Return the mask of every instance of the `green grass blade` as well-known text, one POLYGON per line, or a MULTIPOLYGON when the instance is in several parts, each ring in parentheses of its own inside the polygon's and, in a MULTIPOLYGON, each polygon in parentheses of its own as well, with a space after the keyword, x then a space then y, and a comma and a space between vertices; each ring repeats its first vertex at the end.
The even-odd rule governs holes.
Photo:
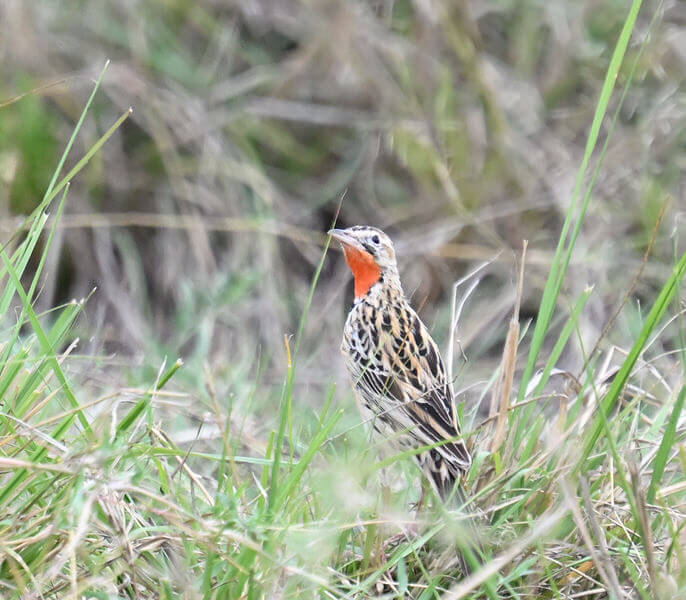
MULTIPOLYGON (((53 370, 60 384, 65 395, 73 408, 78 408, 78 403, 68 383, 60 365, 54 353, 54 349, 51 345, 39 321, 16 273, 4 249, 0 249, 0 257, 5 265, 11 280, 22 302, 25 311, 43 351, 53 370)), ((85 416, 80 410, 77 414, 79 420, 85 431, 92 435, 90 426, 85 416)))
POLYGON ((562 331, 551 353, 542 373, 541 378, 534 391, 534 396, 538 396, 542 391, 546 384, 552 370, 557 363, 571 334, 577 326, 579 317, 589 298, 592 292, 592 288, 584 291, 578 299, 573 308, 569 318, 562 331))
POLYGON ((322 269, 331 240, 329 236, 326 243, 312 281, 309 292, 298 327, 295 345, 291 362, 288 366, 288 371, 282 394, 280 406, 280 420, 274 448, 273 465, 271 474, 268 501, 270 511, 277 497, 278 480, 282 450, 288 416, 291 411, 292 394, 294 381, 296 360, 300 346, 303 332, 318 280, 322 269))
MULTIPOLYGON (((121 435, 127 431, 139 417, 148 405, 154 394, 152 392, 144 395, 123 418, 117 426, 117 435, 121 435)), ((166 384, 182 366, 183 362, 179 359, 159 379, 154 388, 154 392, 161 390, 166 384)))
MULTIPOLYGON (((15 271, 19 277, 23 276, 26 267, 38 241, 42 229, 47 219, 46 215, 39 215, 35 220, 25 239, 10 258, 10 262, 14 265, 15 271)), ((13 285, 6 285, 0 300, 0 315, 5 315, 9 307, 15 292, 13 285)), ((4 276, 7 268, 3 265, 0 269, 0 276, 4 276)))
POLYGON ((607 419, 609 412, 616 402, 627 380, 651 333, 664 313, 686 272, 686 253, 684 253, 674 269, 672 274, 658 296, 649 313, 638 337, 613 381, 607 393, 600 403, 598 409, 599 415, 595 420, 589 433, 577 468, 583 470, 584 463, 593 450, 603 427, 603 420, 607 419))
MULTIPOLYGON (((37 215, 41 213, 55 196, 59 193, 59 190, 55 191, 55 183, 57 180, 84 120, 87 113, 99 88, 105 73, 109 65, 108 60, 103 67, 86 104, 80 115, 79 119, 62 154, 41 202, 24 221, 18 229, 19 232, 24 229, 27 223, 35 219, 37 215)), ((5 245, 5 247, 12 241, 17 234, 15 233, 5 245)), ((71 179, 70 177, 67 182, 71 179)))
MULTIPOLYGON (((68 189, 67 185, 58 206, 58 210, 46 242, 42 251, 40 260, 35 272, 27 297, 32 301, 36 286, 45 263, 55 230, 60 218, 68 189)), ((17 272, 21 279, 22 275, 46 221, 48 215, 42 215, 35 220, 24 244, 26 246, 25 257, 17 272)), ((0 363, 4 369, 20 333, 21 328, 24 323, 24 311, 22 311, 11 338, 4 346, 0 363)), ((14 293, 13 287, 8 285, 0 303, 0 314, 5 314, 14 293)), ((0 384, 0 388, 5 386, 0 384)))
POLYGON ((107 60, 97 79, 87 102, 83 109, 75 127, 62 155, 44 195, 44 197, 38 210, 40 210, 49 203, 51 198, 55 196, 52 193, 56 182, 63 167, 67 157, 79 131, 84 121, 86 115, 92 103, 99 88, 105 73, 109 65, 109 60, 107 60))
POLYGON ((686 396, 686 384, 681 389, 676 401, 653 463, 653 470, 649 484, 646 500, 649 504, 654 502, 658 485, 664 473, 670 451, 672 451, 676 443, 676 433, 677 425, 682 413, 686 396))
POLYGON ((51 247, 54 234, 61 217, 65 203, 67 194, 69 190, 69 182, 65 187, 62 195, 57 205, 57 211, 48 235, 48 237, 43 247, 38 265, 36 268, 27 296, 31 302, 32 301, 35 290, 43 269, 50 247, 51 247))
POLYGON ((88 163, 95 154, 132 113, 132 109, 128 108, 117 120, 93 145, 88 151, 67 174, 46 198, 46 204, 50 202, 88 163))
MULTIPOLYGON (((544 291, 532 338, 529 354, 520 385, 518 397, 519 403, 523 400, 530 379, 533 373, 548 328, 555 308, 560 284, 562 280, 573 249, 573 243, 569 244, 566 254, 568 258, 563 262, 563 256, 569 230, 575 210, 577 201, 592 153, 595 147, 609 102, 642 1, 634 0, 625 21, 610 62, 587 140, 585 151, 572 194, 572 199, 565 219, 544 291)), ((577 219, 580 225, 583 214, 577 219)))
POLYGON ((277 509, 284 504, 287 499, 292 493, 307 467, 326 440, 329 434, 342 415, 344 410, 341 409, 331 416, 326 423, 312 439, 307 449, 293 469, 284 483, 274 504, 274 508, 277 509))

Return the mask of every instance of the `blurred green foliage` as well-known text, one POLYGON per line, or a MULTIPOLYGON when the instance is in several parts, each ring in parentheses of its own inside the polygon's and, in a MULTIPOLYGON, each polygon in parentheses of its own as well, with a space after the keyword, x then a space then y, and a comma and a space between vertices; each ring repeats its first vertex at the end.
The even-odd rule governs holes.
POLYGON ((37 87, 36 81, 24 76, 17 87, 11 93, 16 96, 30 92, 20 100, 3 108, 0 121, 0 153, 5 159, 17 165, 12 175, 9 196, 11 211, 15 214, 28 214, 37 206, 41 199, 57 162, 56 119, 42 98, 30 91, 37 87))

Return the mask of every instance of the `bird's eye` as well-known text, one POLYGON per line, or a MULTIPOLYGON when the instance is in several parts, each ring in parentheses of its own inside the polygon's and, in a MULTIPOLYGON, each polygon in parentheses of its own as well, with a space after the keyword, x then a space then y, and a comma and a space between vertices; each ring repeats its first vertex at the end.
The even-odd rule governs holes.
POLYGON ((380 240, 378 235, 374 235, 371 239, 371 241, 375 244, 379 244, 379 242, 380 240))

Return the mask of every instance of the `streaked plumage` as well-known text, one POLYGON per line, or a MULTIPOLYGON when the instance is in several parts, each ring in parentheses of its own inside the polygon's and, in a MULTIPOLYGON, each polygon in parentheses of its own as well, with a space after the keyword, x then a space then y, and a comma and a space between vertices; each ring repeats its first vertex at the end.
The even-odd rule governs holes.
POLYGON ((437 346, 420 319, 404 297, 398 273, 392 241, 381 230, 372 227, 357 226, 328 232, 340 242, 355 279, 355 300, 345 323, 343 342, 341 347, 363 417, 371 421, 375 430, 404 450, 440 443, 441 444, 416 456, 416 460, 438 494, 445 500, 470 466, 470 455, 459 433, 451 386, 446 377, 446 371, 437 346))

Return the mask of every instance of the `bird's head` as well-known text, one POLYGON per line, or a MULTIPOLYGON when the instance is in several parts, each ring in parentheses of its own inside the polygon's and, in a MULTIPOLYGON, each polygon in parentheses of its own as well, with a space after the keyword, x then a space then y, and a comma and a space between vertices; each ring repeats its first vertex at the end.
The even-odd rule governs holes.
POLYGON ((390 239, 383 231, 371 226, 355 226, 345 229, 332 229, 328 233, 341 244, 347 263, 353 274, 355 281, 355 298, 365 296, 371 287, 376 283, 383 280, 396 281, 398 277, 394 247, 390 239))

